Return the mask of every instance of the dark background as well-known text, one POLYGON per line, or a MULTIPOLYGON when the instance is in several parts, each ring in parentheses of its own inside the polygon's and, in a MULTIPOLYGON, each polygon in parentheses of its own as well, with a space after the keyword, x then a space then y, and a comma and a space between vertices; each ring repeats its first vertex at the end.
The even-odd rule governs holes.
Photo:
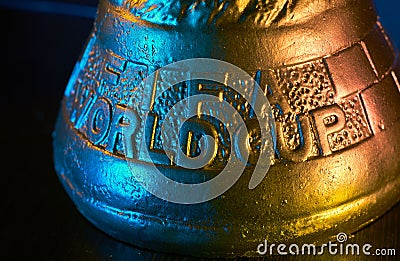
MULTIPOLYGON (((168 255, 142 250, 129 246, 109 237, 94 227, 79 214, 61 186, 53 169, 51 139, 51 134, 63 92, 73 67, 81 52, 92 25, 96 9, 97 1, 91 0, 72 0, 39 2, 39 1, 0 1, 0 25, 1 59, 2 65, 0 83, 1 87, 0 96, 0 144, 2 152, 1 159, 1 196, 0 215, 2 222, 0 234, 2 238, 0 256, 2 260, 90 260, 191 260, 193 259, 168 255)), ((397 249, 397 261, 400 257, 400 204, 380 219, 354 235, 351 242, 370 243, 377 247, 397 249)), ((384 1, 376 0, 376 4, 382 23, 395 43, 400 47, 400 2, 396 0, 384 1)), ((355 260, 351 257, 341 257, 341 260, 355 260)), ((327 261, 334 257, 325 257, 327 261)), ((394 257, 386 260, 396 260, 394 257)))

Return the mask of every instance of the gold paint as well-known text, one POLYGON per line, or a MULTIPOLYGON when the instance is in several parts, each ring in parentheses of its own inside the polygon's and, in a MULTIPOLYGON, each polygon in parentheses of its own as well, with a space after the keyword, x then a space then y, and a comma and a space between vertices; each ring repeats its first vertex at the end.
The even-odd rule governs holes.
MULTIPOLYGON (((170 225, 162 228, 176 227, 176 234, 189 239, 208 233, 215 235, 215 241, 197 245, 186 245, 173 237, 163 239, 183 252, 205 256, 226 255, 257 255, 255 247, 265 239, 275 243, 323 243, 333 239, 338 232, 352 233, 381 216, 400 199, 400 135, 400 102, 399 65, 395 63, 393 47, 377 18, 371 1, 339 0, 324 1, 306 0, 258 1, 259 5, 252 12, 246 13, 247 8, 256 1, 244 0, 230 1, 224 11, 221 4, 206 12, 205 24, 190 24, 184 16, 187 12, 177 12, 176 25, 158 24, 131 13, 127 6, 154 12, 158 10, 153 1, 126 1, 119 7, 102 0, 97 33, 111 41, 97 42, 101 58, 92 58, 96 70, 101 70, 107 53, 114 53, 130 63, 145 64, 151 68, 186 58, 207 57, 226 60, 251 73, 256 71, 260 73, 260 83, 272 105, 278 105, 275 109, 278 132, 277 152, 263 182, 253 190, 247 189, 252 168, 247 169, 237 183, 221 197, 207 204, 212 218, 205 215, 199 220, 182 220, 188 212, 174 205, 173 212, 165 213, 169 208, 155 200, 147 199, 139 211, 148 218, 148 227, 140 233, 151 239, 149 232, 158 219, 170 225), (154 44, 155 53, 143 53, 141 47, 149 43, 154 44), (114 27, 114 19, 121 22, 121 27, 114 27), (125 46, 113 39, 124 40, 125 46), (214 30, 211 35, 207 25, 214 30), (230 229, 224 230, 226 223, 230 229), (214 245, 220 248, 209 249, 214 245)), ((85 155, 101 153, 111 161, 120 162, 124 160, 120 155, 114 155, 104 147, 94 145, 74 127, 69 118, 72 113, 64 108, 65 129, 85 155)), ((134 243, 167 251, 162 244, 147 244, 128 236, 134 243)), ((190 173, 212 175, 217 169, 211 168, 190 173)), ((182 173, 177 166, 167 166, 170 174, 182 173)), ((85 77, 92 68, 87 64, 81 80, 89 82, 85 77)), ((198 12, 198 1, 194 1, 190 13, 198 12)), ((75 190, 74 185, 62 175, 71 190, 75 190)), ((224 100, 224 91, 218 91, 219 99, 224 100)), ((152 133, 156 133, 157 119, 156 115, 152 133)), ((189 133, 188 144, 192 143, 193 133, 189 133)), ((155 140, 152 136, 150 147, 154 148, 155 140)), ((157 87, 153 85, 152 102, 157 87)), ((143 162, 135 158, 139 167, 143 162)), ((196 91, 203 91, 201 84, 196 91)), ((106 99, 116 99, 111 95, 106 99)), ((190 154, 190 146, 185 151, 190 154)), ((223 147, 220 141, 216 146, 223 147)))

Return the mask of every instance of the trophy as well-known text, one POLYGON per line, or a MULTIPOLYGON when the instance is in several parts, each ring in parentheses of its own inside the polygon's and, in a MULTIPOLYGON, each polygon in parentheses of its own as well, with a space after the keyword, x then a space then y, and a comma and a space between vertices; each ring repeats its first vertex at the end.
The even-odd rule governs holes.
POLYGON ((378 218, 400 200, 400 72, 396 50, 379 21, 372 1, 339 0, 325 1, 306 0, 228 1, 151 0, 145 1, 121 0, 100 0, 95 21, 87 42, 66 86, 53 136, 54 162, 59 179, 80 213, 101 230, 114 237, 135 246, 157 251, 206 257, 259 256, 259 245, 266 241, 271 244, 310 244, 321 245, 336 238, 339 233, 351 234, 378 218))

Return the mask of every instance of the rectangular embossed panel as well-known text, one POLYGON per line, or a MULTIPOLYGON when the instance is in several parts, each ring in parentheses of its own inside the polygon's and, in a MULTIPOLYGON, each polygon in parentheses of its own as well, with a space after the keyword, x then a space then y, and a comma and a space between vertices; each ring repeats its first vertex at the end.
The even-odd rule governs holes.
POLYGON ((366 36, 364 40, 366 49, 367 49, 371 60, 374 64, 376 70, 379 77, 383 76, 391 67, 394 61, 395 56, 392 47, 388 41, 386 36, 383 31, 383 29, 376 25, 372 32, 366 36))
POLYGON ((314 109, 334 104, 335 91, 332 85, 324 63, 322 60, 318 60, 310 62, 279 69, 272 71, 278 88, 285 98, 287 103, 296 114, 304 114, 314 109))
POLYGON ((336 55, 326 58, 326 63, 334 83, 338 98, 344 97, 356 92, 364 89, 373 83, 377 78, 373 68, 361 44, 357 44, 345 50, 336 55))
POLYGON ((372 129, 375 134, 380 132, 388 128, 396 121, 400 120, 400 113, 387 113, 389 112, 400 111, 400 93, 395 81, 393 75, 389 75, 381 82, 362 92, 361 94, 368 116, 370 123, 372 129))

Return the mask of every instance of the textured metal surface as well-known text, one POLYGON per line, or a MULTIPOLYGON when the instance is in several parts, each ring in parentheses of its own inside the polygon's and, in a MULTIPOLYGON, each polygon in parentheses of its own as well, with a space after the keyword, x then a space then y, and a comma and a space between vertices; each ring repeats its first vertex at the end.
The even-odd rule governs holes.
MULTIPOLYGON (((92 33, 66 89, 54 135, 54 151, 55 167, 64 186, 80 211, 99 228, 120 239, 141 246, 163 251, 210 256, 256 255, 257 245, 265 240, 278 243, 298 242, 323 244, 340 232, 352 233, 373 220, 399 201, 400 137, 397 130, 400 126, 400 71, 395 64, 396 55, 389 39, 378 21, 371 1, 300 1, 269 1, 267 6, 257 4, 253 1, 200 2, 180 1, 101 1, 92 33), (175 61, 200 57, 216 58, 230 62, 246 70, 260 84, 273 107, 277 130, 276 155, 265 179, 256 189, 250 191, 247 186, 251 173, 251 163, 237 184, 219 198, 198 205, 182 205, 167 202, 150 195, 134 178, 124 156, 121 117, 126 114, 126 105, 131 98, 137 100, 135 111, 139 111, 147 105, 146 94, 135 88, 141 80, 156 69, 175 61)), ((205 118, 203 123, 218 133, 218 154, 214 161, 203 170, 185 170, 171 165, 160 151, 159 125, 173 104, 195 91, 219 95, 239 111, 244 120, 252 120, 252 112, 241 97, 220 85, 183 84, 172 87, 151 109, 154 120, 152 126, 141 126, 153 130, 153 136, 146 146, 151 146, 159 169, 179 180, 206 178, 218 173, 226 161, 232 148, 226 145, 229 138, 219 123, 205 118)), ((139 146, 137 154, 129 155, 131 164, 136 164, 136 171, 142 171, 148 160, 141 157, 139 146)), ((141 145, 141 134, 137 133, 137 144, 141 145)))

